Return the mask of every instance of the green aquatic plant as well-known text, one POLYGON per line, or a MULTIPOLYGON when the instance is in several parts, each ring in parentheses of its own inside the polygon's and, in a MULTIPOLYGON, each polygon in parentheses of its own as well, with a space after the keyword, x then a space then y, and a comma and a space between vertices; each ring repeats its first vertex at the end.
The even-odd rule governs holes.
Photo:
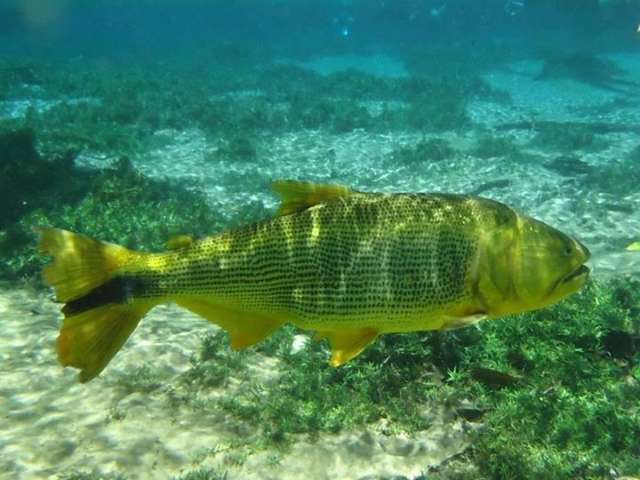
POLYGON ((538 77, 544 80, 552 78, 569 78, 588 85, 618 93, 627 94, 632 93, 640 84, 625 78, 626 72, 617 65, 614 61, 601 58, 590 52, 574 52, 569 54, 557 55, 545 59, 543 67, 538 77))
MULTIPOLYGON (((509 62, 514 60, 514 50, 506 45, 493 42, 474 42, 471 46, 460 37, 459 41, 448 44, 444 44, 437 42, 417 42, 411 45, 407 45, 395 53, 402 56, 406 67, 411 74, 429 76, 435 73, 453 78, 478 78, 489 71, 500 67, 509 62), (469 61, 469 51, 473 49, 473 61, 469 61)), ((508 94, 500 91, 499 96, 508 101, 508 94)))
POLYGON ((371 115, 369 113, 366 108, 356 102, 343 102, 336 110, 331 120, 331 130, 332 130, 338 133, 347 133, 357 129, 371 129, 375 124, 375 118, 371 115))
POLYGON ((405 397, 407 403, 401 404, 397 395, 410 392, 411 388, 403 388, 403 381, 411 377, 403 377, 401 372, 368 362, 355 369, 345 368, 337 370, 327 365, 325 355, 309 355, 310 351, 304 351, 305 357, 300 355, 298 368, 288 368, 280 379, 279 385, 264 385, 250 388, 233 398, 221 399, 220 407, 241 420, 255 424, 264 442, 281 444, 291 442, 293 434, 305 433, 315 435, 321 432, 337 432, 373 422, 382 417, 390 418, 398 429, 406 428, 412 430, 426 428, 428 421, 406 407, 419 400, 426 400, 425 396, 417 392, 405 397), (264 400, 258 404, 252 392, 256 387, 260 393, 259 397, 264 400), (385 401, 385 395, 390 395, 395 401, 385 401))
POLYGON ((228 476, 227 471, 222 470, 218 468, 212 469, 199 469, 190 471, 178 477, 173 477, 177 480, 227 480, 228 476))
POLYGON ((283 109, 260 96, 252 95, 245 96, 232 96, 215 98, 192 105, 189 110, 184 113, 184 123, 191 124, 200 128, 211 138, 222 138, 226 140, 242 136, 250 138, 255 136, 262 132, 278 132, 287 128, 290 120, 283 109))
POLYGON ((537 129, 537 134, 533 141, 533 143, 544 148, 569 152, 577 150, 588 151, 594 152, 609 148, 604 140, 597 136, 598 130, 587 123, 567 122, 544 122, 539 125, 537 129))
MULTIPOLYGON (((35 148, 35 135, 31 129, 15 129, 0 134, 0 229, 5 228, 33 209, 48 204, 53 191, 61 186, 73 165, 73 153, 69 152, 65 155, 49 161, 42 158, 35 148)), ((68 199, 73 199, 74 186, 68 184, 68 199)))
POLYGON ((247 356, 245 352, 231 353, 229 345, 228 337, 222 330, 218 332, 206 335, 202 341, 198 356, 192 357, 191 361, 192 367, 181 376, 181 383, 197 388, 213 388, 226 385, 231 377, 246 377, 247 369, 246 360, 247 356))
POLYGON ((63 480, 125 480, 128 478, 121 474, 107 474, 101 473, 97 471, 86 473, 88 472, 77 471, 65 474, 60 477, 63 480))
POLYGON ((288 111, 288 120, 291 125, 295 125, 299 128, 312 129, 322 128, 339 133, 347 133, 357 128, 370 129, 375 122, 373 118, 364 107, 354 100, 347 99, 343 100, 329 99, 318 97, 309 97, 305 95, 296 95, 291 98, 290 107, 288 111))
POLYGON ((334 73, 317 79, 322 83, 322 88, 319 92, 322 96, 347 99, 370 100, 391 100, 398 97, 398 79, 384 78, 352 70, 347 71, 334 73))
POLYGON ((415 145, 402 147, 392 152, 389 159, 389 163, 396 165, 417 166, 425 163, 436 162, 451 158, 456 152, 449 142, 440 138, 432 138, 427 140, 422 140, 415 145))
POLYGON ((223 146, 219 149, 217 153, 222 156, 236 161, 247 162, 251 162, 256 160, 258 156, 255 141, 245 136, 235 135, 225 139, 223 146))
POLYGON ((132 153, 142 150, 144 143, 148 138, 151 131, 139 128, 137 124, 140 110, 129 100, 123 100, 119 102, 98 103, 94 101, 81 101, 76 103, 66 102, 59 103, 46 110, 39 112, 34 111, 27 116, 26 124, 35 131, 46 149, 54 149, 58 145, 64 145, 65 148, 80 151, 85 150, 105 152, 132 153))
MULTIPOLYGON (((384 335, 355 361, 335 370, 326 364, 328 352, 323 343, 309 340, 300 351, 290 350, 296 330, 288 326, 256 348, 261 355, 276 355, 282 363, 277 381, 265 382, 244 376, 245 387, 230 397, 220 397, 198 407, 224 413, 252 426, 264 448, 289 445, 299 434, 319 434, 361 428, 383 418, 398 431, 412 432, 428 428, 430 420, 423 410, 432 404, 445 405, 453 414, 486 425, 475 436, 472 446, 463 457, 473 478, 558 478, 597 477, 612 469, 627 476, 638 472, 640 452, 636 439, 640 433, 640 411, 635 400, 640 394, 640 296, 637 281, 623 279, 606 283, 592 283, 581 292, 554 307, 508 319, 482 323, 480 329, 469 328, 454 332, 384 335)), ((202 351, 224 363, 227 355, 236 356, 211 339, 205 340, 202 351)), ((449 478, 445 466, 436 478, 449 478)), ((206 392, 204 385, 191 387, 206 392)))
POLYGON ((637 186, 640 181, 640 145, 638 145, 624 158, 612 161, 594 168, 591 174, 585 178, 585 184, 590 188, 610 192, 620 197, 633 193, 637 191, 637 186))
POLYGON ((582 160, 578 157, 573 155, 562 155, 552 159, 549 161, 543 164, 544 167, 554 171, 563 176, 572 177, 579 175, 592 175, 594 172, 594 168, 590 165, 582 160))
MULTIPOLYGON (((90 171, 73 168, 52 170, 47 178, 46 201, 40 200, 42 192, 36 192, 32 198, 21 192, 17 198, 33 206, 31 210, 16 218, 11 218, 0 231, 0 254, 6 259, 0 266, 0 275, 10 278, 36 275, 45 261, 36 251, 35 227, 50 225, 81 232, 90 236, 105 237, 133 248, 163 250, 169 237, 179 234, 189 234, 199 237, 219 231, 230 222, 236 221, 212 210, 203 195, 188 191, 173 182, 152 180, 137 172, 127 158, 123 157, 110 168, 100 171, 90 171)), ((252 210, 238 214, 251 215, 257 212, 252 210)), ((12 197, 7 196, 7 203, 12 197)))
POLYGON ((521 373, 524 384, 493 392, 475 387, 470 383, 459 385, 477 400, 490 408, 484 419, 487 429, 478 438, 472 452, 472 459, 485 477, 530 478, 539 477, 556 478, 599 477, 612 469, 622 473, 633 474, 638 472, 640 448, 635 440, 640 434, 640 411, 634 399, 640 392, 640 382, 631 375, 630 367, 640 359, 637 346, 629 349, 623 363, 616 359, 607 340, 612 332, 622 332, 636 338, 640 332, 640 319, 637 314, 640 304, 636 282, 622 280, 606 285, 594 284, 562 304, 524 317, 519 321, 501 322, 491 325, 480 343, 469 347, 469 356, 463 360, 463 368, 469 368, 480 360, 481 364, 494 363, 521 373), (498 342, 504 348, 491 351, 486 349, 490 342, 498 342))
POLYGON ((474 156, 484 159, 496 157, 513 156, 517 155, 519 150, 512 137, 498 137, 490 135, 483 135, 477 139, 476 143, 471 152, 474 156))
POLYGON ((292 435, 302 433, 316 435, 321 432, 335 432, 369 423, 384 415, 398 422, 395 428, 415 430, 425 428, 428 422, 416 411, 412 412, 396 396, 403 393, 408 394, 405 399, 413 405, 426 400, 425 392, 412 392, 410 379, 423 375, 422 365, 429 354, 418 337, 390 336, 367 352, 368 361, 359 368, 332 368, 327 363, 327 352, 324 343, 309 341, 300 351, 292 352, 291 345, 296 330, 292 327, 285 327, 255 348, 262 355, 277 355, 284 363, 277 382, 263 382, 252 377, 243 365, 246 360, 238 360, 238 353, 229 351, 228 346, 218 343, 227 335, 219 334, 204 340, 199 360, 183 376, 186 385, 193 393, 183 395, 182 400, 198 409, 223 411, 240 421, 252 424, 263 445, 286 445, 293 439, 292 435), (198 398, 199 393, 223 385, 227 378, 242 379, 244 387, 233 395, 202 403, 198 398), (211 368, 225 371, 212 383, 206 371, 211 368), (200 365, 201 360, 210 355, 216 356, 200 365), (387 403, 387 396, 393 400, 387 403))
POLYGON ((406 111, 406 126, 426 131, 440 131, 461 129, 470 123, 466 109, 467 104, 471 97, 468 83, 460 80, 448 79, 436 80, 425 78, 410 78, 404 86, 409 105, 406 111))
POLYGON ((160 371, 151 366, 143 365, 129 371, 119 374, 114 381, 114 386, 126 395, 136 392, 147 394, 162 387, 163 383, 163 379, 160 371))
MULTIPOLYGON (((140 153, 152 146, 154 132, 165 129, 179 130, 198 128, 214 139, 230 139, 239 136, 253 138, 261 134, 297 130, 302 128, 323 129, 342 134, 360 128, 373 131, 414 129, 437 131, 460 128, 469 123, 465 108, 471 98, 493 98, 496 93, 477 77, 471 75, 436 78, 429 76, 402 78, 381 78, 353 71, 324 76, 291 65, 230 67, 219 64, 216 70, 203 72, 201 66, 185 64, 171 67, 149 64, 145 68, 72 62, 60 62, 38 71, 39 95, 45 100, 44 107, 30 110, 22 122, 35 131, 45 151, 66 150, 101 152, 119 155, 140 153), (369 107, 372 102, 394 102, 403 106, 375 115, 369 107)), ((11 95, 14 76, 7 76, 10 87, 6 95, 11 95)), ((33 98, 34 94, 25 91, 23 96, 33 98)))
POLYGON ((0 58, 0 99, 7 99, 42 98, 41 86, 48 80, 48 66, 46 61, 42 62, 24 58, 17 58, 0 58))

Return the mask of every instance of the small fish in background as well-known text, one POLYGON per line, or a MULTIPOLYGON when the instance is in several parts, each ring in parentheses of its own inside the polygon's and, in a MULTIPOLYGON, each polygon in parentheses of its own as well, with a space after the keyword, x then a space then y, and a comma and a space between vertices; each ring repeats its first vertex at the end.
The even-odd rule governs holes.
POLYGON ((591 254, 580 242, 541 222, 521 214, 499 202, 473 196, 446 194, 408 194, 362 193, 342 186, 280 181, 273 185, 283 202, 275 218, 197 241, 184 236, 169 244, 174 248, 162 253, 143 253, 56 228, 41 228, 40 250, 55 259, 43 272, 45 281, 54 287, 65 316, 57 342, 59 363, 80 369, 80 382, 90 381, 104 369, 149 310, 160 303, 173 302, 226 329, 233 349, 242 349, 259 342, 285 323, 316 332, 316 338, 328 338, 332 351, 330 363, 338 367, 356 356, 381 333, 456 329, 482 320, 542 308, 578 291, 588 279, 589 270, 584 264, 591 254))
POLYGON ((636 242, 634 242, 627 246, 626 249, 628 251, 640 251, 640 241, 636 242))

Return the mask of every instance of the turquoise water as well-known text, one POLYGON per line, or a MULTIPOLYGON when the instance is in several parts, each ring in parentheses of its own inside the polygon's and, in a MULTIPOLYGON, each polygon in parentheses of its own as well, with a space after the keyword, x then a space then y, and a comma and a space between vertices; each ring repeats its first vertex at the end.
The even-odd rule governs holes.
POLYGON ((66 1, 6 0, 0 4, 0 393, 0 478, 316 479, 617 478, 640 476, 640 253, 626 248, 640 239, 640 1, 567 0, 239 1, 66 1), (345 367, 331 368, 327 343, 310 341, 309 333, 289 326, 244 352, 231 352, 225 332, 172 304, 153 309, 98 379, 79 385, 75 370, 59 366, 55 345, 63 314, 40 274, 48 258, 38 252, 35 226, 57 226, 136 249, 159 252, 174 235, 206 236, 273 217, 279 202, 269 185, 278 178, 341 184, 366 192, 444 192, 477 195, 501 201, 580 240, 591 250, 591 280, 579 293, 555 306, 454 331, 385 335, 345 367))

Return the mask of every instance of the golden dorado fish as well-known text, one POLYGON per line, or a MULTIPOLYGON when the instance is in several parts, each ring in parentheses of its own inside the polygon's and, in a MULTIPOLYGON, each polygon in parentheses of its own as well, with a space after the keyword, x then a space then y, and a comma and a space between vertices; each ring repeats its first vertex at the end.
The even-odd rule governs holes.
POLYGON ((60 364, 80 369, 80 382, 86 382, 99 374, 125 342, 143 316, 156 305, 171 301, 226 329, 232 346, 235 350, 256 344, 285 323, 317 332, 317 337, 329 339, 332 351, 331 364, 337 367, 356 356, 381 333, 455 329, 477 321, 545 307, 577 291, 588 279, 589 270, 584 264, 591 255, 584 245, 550 226, 519 213, 504 204, 479 197, 448 194, 397 194, 357 192, 342 186, 280 181, 273 185, 283 202, 275 218, 197 241, 181 236, 166 253, 142 253, 59 229, 41 228, 41 250, 55 259, 43 272, 45 281, 54 287, 65 317, 57 343, 60 364))

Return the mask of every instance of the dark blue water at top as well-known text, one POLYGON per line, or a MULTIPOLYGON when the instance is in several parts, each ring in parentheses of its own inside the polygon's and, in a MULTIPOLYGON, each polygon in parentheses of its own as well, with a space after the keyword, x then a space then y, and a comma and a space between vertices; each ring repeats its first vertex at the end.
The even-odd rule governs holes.
POLYGON ((581 50, 614 48, 635 44, 637 23, 640 19, 640 3, 632 1, 556 0, 438 0, 284 1, 193 1, 135 2, 113 1, 79 2, 19 0, 4 0, 0 5, 0 54, 43 54, 57 56, 100 56, 125 59, 161 58, 186 55, 195 57, 222 42, 254 49, 259 47, 267 52, 302 57, 319 53, 369 52, 379 50, 394 50, 439 45, 461 45, 476 49, 491 42, 509 43, 515 47, 542 44, 581 50))

